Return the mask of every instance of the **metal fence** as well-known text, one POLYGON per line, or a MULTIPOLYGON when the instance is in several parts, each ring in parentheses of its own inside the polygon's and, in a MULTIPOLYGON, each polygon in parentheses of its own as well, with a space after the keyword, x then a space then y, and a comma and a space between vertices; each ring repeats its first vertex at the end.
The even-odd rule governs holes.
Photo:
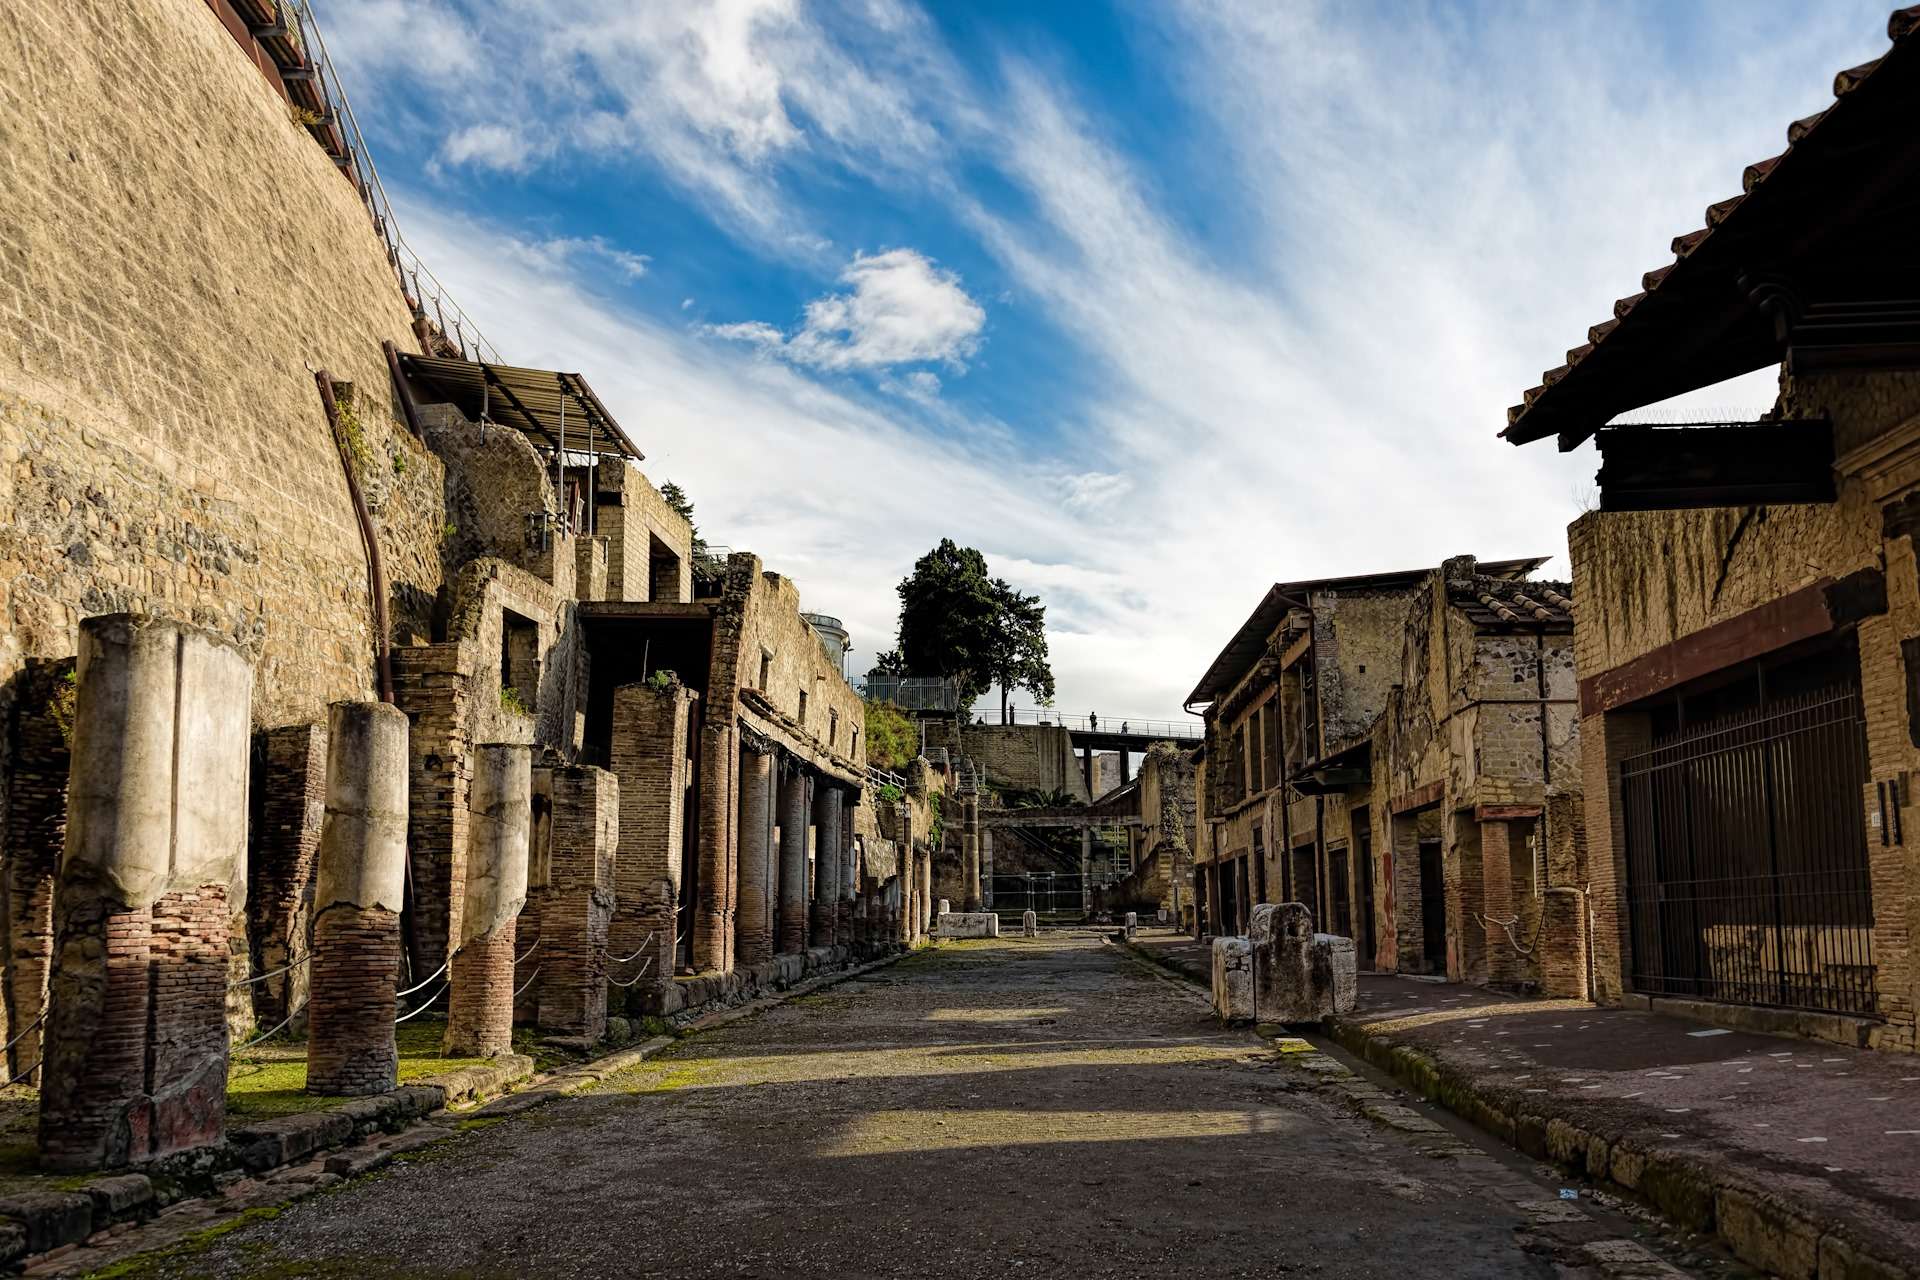
POLYGON ((1086 915, 1087 903, 1084 878, 1077 873, 1042 873, 997 873, 990 877, 991 909, 1002 916, 1019 916, 1032 909, 1042 921, 1078 921, 1086 915))
POLYGON ((1875 1011, 1872 896, 1869 882, 1863 796, 1869 773, 1858 687, 1838 686, 1787 698, 1676 735, 1621 764, 1634 988, 1645 993, 1856 1014, 1875 1011))
POLYGON ((906 711, 930 711, 953 712, 960 706, 957 684, 950 678, 928 677, 900 677, 870 673, 854 680, 855 686, 866 698, 890 703, 906 711))

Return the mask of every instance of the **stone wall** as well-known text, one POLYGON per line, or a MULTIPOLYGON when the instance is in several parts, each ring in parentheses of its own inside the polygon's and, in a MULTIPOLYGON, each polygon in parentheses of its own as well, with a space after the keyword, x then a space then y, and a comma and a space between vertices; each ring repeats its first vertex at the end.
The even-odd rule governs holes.
POLYGON ((637 467, 630 464, 602 467, 597 486, 596 533, 608 539, 608 596, 612 600, 682 602, 692 600, 692 531, 688 521, 672 509, 637 467))
POLYGON ((238 640, 257 658, 256 726, 318 721, 330 700, 368 695, 373 673, 366 565, 345 479, 309 366, 355 384, 352 402, 364 442, 363 481, 380 533, 397 622, 421 624, 440 583, 441 465, 395 421, 381 340, 415 349, 408 312, 361 200, 206 6, 171 0, 17 0, 0 11, 10 93, 0 94, 0 136, 7 137, 7 199, 0 204, 0 330, 0 561, 0 683, 10 679, 27 656, 70 656, 81 616, 127 610, 185 619, 238 640))
POLYGON ((990 785, 997 789, 1042 792, 1064 792, 1073 798, 1084 801, 1090 799, 1081 760, 1074 750, 1066 727, 1043 725, 997 725, 963 724, 960 729, 960 752, 985 770, 990 785))

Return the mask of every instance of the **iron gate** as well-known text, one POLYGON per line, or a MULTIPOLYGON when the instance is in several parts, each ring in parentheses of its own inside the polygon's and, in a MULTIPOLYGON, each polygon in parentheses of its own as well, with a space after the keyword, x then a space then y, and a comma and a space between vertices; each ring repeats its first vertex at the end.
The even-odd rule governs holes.
POLYGON ((1869 773, 1858 685, 1821 688, 1677 732, 1621 765, 1634 989, 1644 993, 1855 1014, 1874 1013, 1873 911, 1868 872, 1863 792, 1869 773))
POLYGON ((1077 873, 1042 873, 995 873, 991 878, 991 910, 1004 916, 1016 917, 1032 909, 1041 920, 1078 921, 1086 914, 1086 902, 1083 893, 1083 877, 1077 873))

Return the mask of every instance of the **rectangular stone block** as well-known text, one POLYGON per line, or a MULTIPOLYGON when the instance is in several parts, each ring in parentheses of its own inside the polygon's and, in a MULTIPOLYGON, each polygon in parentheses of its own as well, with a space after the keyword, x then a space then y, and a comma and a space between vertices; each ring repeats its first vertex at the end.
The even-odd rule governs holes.
POLYGON ((997 914, 988 912, 947 912, 937 918, 935 937, 950 939, 999 937, 999 920, 997 914))

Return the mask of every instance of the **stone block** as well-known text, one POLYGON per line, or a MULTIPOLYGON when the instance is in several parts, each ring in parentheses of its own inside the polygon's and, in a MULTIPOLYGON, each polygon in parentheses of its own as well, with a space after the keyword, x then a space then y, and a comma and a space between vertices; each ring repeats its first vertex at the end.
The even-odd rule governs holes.
POLYGON ((95 1221, 104 1224, 141 1213, 154 1200, 154 1190, 150 1178, 140 1174, 125 1174, 95 1179, 87 1183, 85 1191, 93 1200, 95 1221))
POLYGON ((1288 1023, 1315 1022, 1353 1009, 1357 991, 1357 953, 1351 938, 1313 932, 1311 914, 1303 904, 1259 904, 1253 909, 1249 941, 1252 957, 1255 1015, 1259 1022, 1288 1023))
POLYGON ((1023 912, 1022 925, 1022 932, 1024 937, 1037 937, 1037 913, 1030 909, 1023 912))
POLYGON ((1138 924, 1137 912, 1126 912, 1123 918, 1124 935, 1126 939, 1131 940, 1136 937, 1138 924))
POLYGON ((87 1194, 55 1192, 29 1192, 0 1198, 0 1218, 14 1220, 24 1229, 27 1253, 36 1254, 83 1240, 93 1232, 94 1202, 87 1194))
POLYGON ((1248 939, 1234 936, 1223 936, 1214 938, 1212 949, 1212 1003, 1215 1014, 1225 1023, 1254 1022, 1255 1012, 1253 981, 1252 947, 1248 939))
POLYGON ((999 920, 997 914, 989 912, 945 912, 938 917, 935 931, 936 937, 949 939, 972 938, 999 938, 999 920))

